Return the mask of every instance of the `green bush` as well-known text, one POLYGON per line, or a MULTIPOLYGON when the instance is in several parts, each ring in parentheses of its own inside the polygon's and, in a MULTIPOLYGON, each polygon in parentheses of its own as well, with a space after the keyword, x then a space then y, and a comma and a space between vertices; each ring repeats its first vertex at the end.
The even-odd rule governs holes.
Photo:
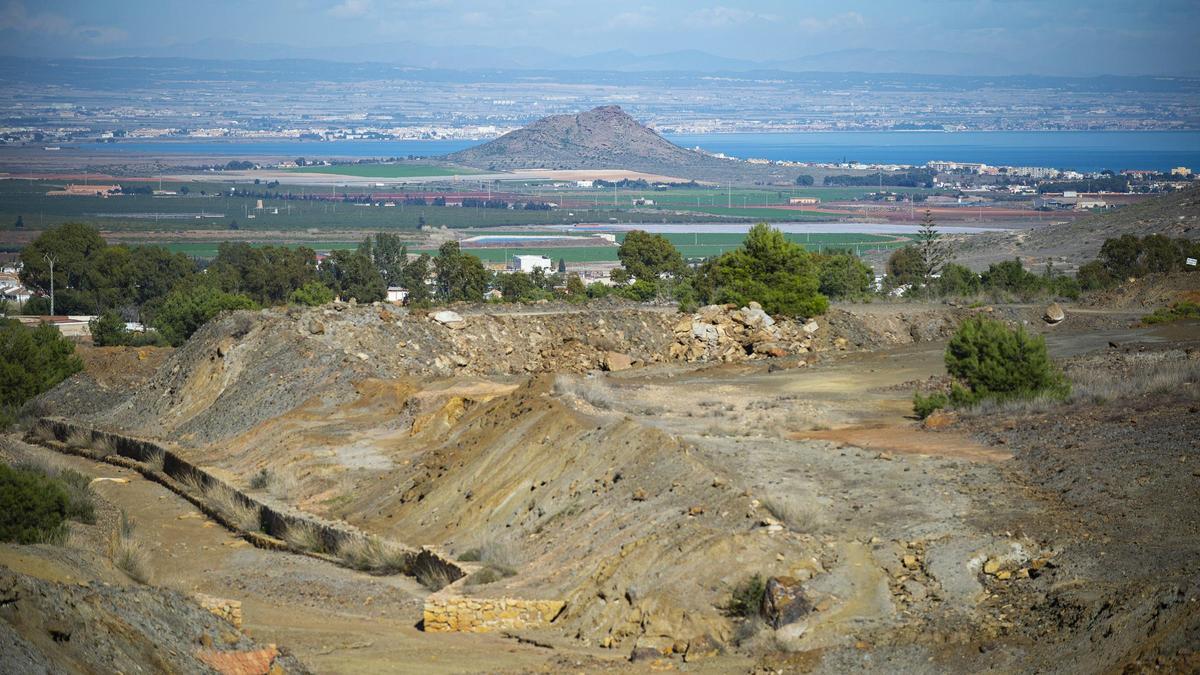
POLYGON ((179 346, 200 327, 223 311, 242 309, 256 309, 257 305, 249 298, 243 295, 231 294, 209 286, 199 285, 177 288, 167 295, 157 312, 153 322, 156 329, 174 346, 179 346))
POLYGON ((649 280, 637 279, 633 283, 619 287, 614 291, 616 295, 639 302, 646 302, 655 299, 658 295, 659 287, 656 282, 649 280))
POLYGON ((310 281, 292 292, 289 299, 291 303, 312 306, 319 306, 330 302, 334 299, 334 295, 333 291, 323 284, 317 281, 310 281))
POLYGON ((726 615, 747 618, 761 615, 762 602, 766 591, 766 581, 758 573, 737 585, 732 589, 730 598, 724 608, 726 615))
POLYGON ((934 412, 939 409, 945 408, 949 403, 949 399, 945 393, 940 392, 936 392, 926 396, 922 396, 919 391, 915 391, 913 397, 913 410, 919 419, 925 419, 934 412))
POLYGON ((1169 323, 1182 320, 1191 320, 1200 319, 1200 304, 1187 301, 1173 303, 1169 308, 1160 308, 1150 315, 1143 317, 1142 322, 1146 324, 1156 324, 1169 323))
POLYGON ((798 244, 788 241, 781 232, 764 223, 759 223, 750 230, 741 247, 710 260, 701 269, 695 286, 701 301, 712 303, 730 303, 745 305, 752 301, 758 301, 767 313, 774 315, 809 317, 825 313, 828 307, 828 298, 819 292, 820 282, 815 258, 798 244))
POLYGON ((90 321, 89 325, 94 346, 129 346, 133 347, 152 346, 166 346, 168 341, 155 331, 137 332, 127 330, 123 319, 115 311, 107 310, 100 315, 90 321))
POLYGON ((874 278, 873 270, 852 253, 838 253, 834 254, 817 256, 819 269, 820 292, 830 298, 860 298, 870 293, 874 278))
POLYGON ((1116 285, 1117 280, 1100 260, 1095 260, 1081 266, 1077 272, 1076 279, 1081 289, 1085 291, 1102 290, 1116 285))
POLYGON ((1065 397, 1070 387, 1049 358, 1043 337, 1028 334, 1023 328, 1010 329, 1002 322, 982 317, 975 317, 964 320, 948 344, 945 354, 946 370, 960 382, 952 391, 950 401, 959 406, 971 405, 985 399, 1007 400, 1045 395, 1065 397))
POLYGON ((65 534, 65 523, 68 513, 68 496, 65 490, 51 478, 36 472, 16 469, 0 463, 0 541, 21 544, 30 544, 60 540, 65 534))
POLYGON ((74 344, 62 336, 56 327, 45 325, 30 329, 11 319, 0 319, 0 428, 4 428, 14 420, 20 407, 28 400, 50 389, 60 382, 83 368, 82 361, 74 353, 74 344))
POLYGON ((973 296, 979 293, 981 286, 980 276, 964 266, 952 263, 944 266, 941 271, 940 276, 934 283, 935 289, 940 296, 967 297, 973 296))

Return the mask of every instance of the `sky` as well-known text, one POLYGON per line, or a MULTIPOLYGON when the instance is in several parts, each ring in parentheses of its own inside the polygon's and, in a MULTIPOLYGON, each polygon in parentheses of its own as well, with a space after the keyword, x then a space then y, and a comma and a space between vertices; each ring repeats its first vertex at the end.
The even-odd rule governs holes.
POLYGON ((247 43, 237 56, 277 56, 281 45, 307 58, 335 48, 343 60, 353 60, 356 47, 396 45, 395 61, 404 62, 417 43, 445 47, 473 46, 538 48, 574 57, 621 48, 641 55, 695 49, 724 57, 762 61, 786 60, 849 49, 935 50, 995 59, 1020 72, 1063 75, 1200 73, 1200 0, 842 0, 838 2, 771 0, 705 2, 694 0, 625 1, 621 0, 287 0, 0 0, 0 53, 9 55, 64 56, 171 55, 194 43, 247 43), (255 51, 254 45, 274 45, 274 50, 255 51))

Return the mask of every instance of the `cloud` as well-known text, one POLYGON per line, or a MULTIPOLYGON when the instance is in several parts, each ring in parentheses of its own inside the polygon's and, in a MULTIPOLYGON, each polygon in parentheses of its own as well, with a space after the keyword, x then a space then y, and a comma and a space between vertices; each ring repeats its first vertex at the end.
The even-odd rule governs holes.
POLYGON ((860 27, 865 24, 864 18, 860 13, 851 11, 824 18, 814 17, 801 18, 796 25, 803 31, 814 33, 848 29, 860 27))
POLYGON ((339 18, 356 18, 364 16, 371 10, 371 0, 343 0, 328 10, 329 15, 339 18))
POLYGON ((755 12, 742 9, 719 6, 704 8, 691 13, 685 20, 688 25, 695 28, 722 28, 754 21, 773 21, 778 19, 774 15, 755 12))
POLYGON ((656 26, 657 21, 653 14, 651 9, 644 7, 636 11, 627 11, 619 13, 613 16, 607 21, 606 26, 609 30, 648 30, 656 26))
POLYGON ((19 0, 12 0, 0 10, 0 31, 9 30, 21 33, 63 37, 71 37, 94 44, 103 44, 122 41, 127 37, 127 33, 119 28, 107 26, 98 26, 79 24, 59 14, 48 12, 30 13, 23 2, 19 0))

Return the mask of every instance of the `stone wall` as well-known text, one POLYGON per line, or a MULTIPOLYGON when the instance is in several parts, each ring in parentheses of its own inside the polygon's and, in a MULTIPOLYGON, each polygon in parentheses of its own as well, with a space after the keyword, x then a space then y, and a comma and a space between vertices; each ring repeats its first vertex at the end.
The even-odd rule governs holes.
MULTIPOLYGON (((370 536, 347 524, 326 522, 307 514, 281 511, 226 483, 155 442, 90 428, 61 419, 48 417, 38 420, 26 440, 60 451, 135 469, 189 501, 208 516, 256 546, 313 556, 344 566, 348 563, 333 553, 350 540, 370 540, 370 536), (207 499, 204 492, 212 488, 220 488, 257 514, 258 526, 256 530, 247 529, 207 499), (289 528, 302 525, 312 530, 320 540, 319 550, 304 549, 287 542, 284 537, 289 528), (161 469, 153 466, 152 458, 161 458, 161 469)), ((402 573, 411 575, 415 566, 439 568, 452 582, 461 579, 466 575, 460 566, 441 553, 429 547, 415 549, 390 542, 391 546, 404 551, 405 563, 402 573)))
POLYGON ((440 596, 436 594, 426 598, 423 614, 425 632, 488 632, 498 630, 536 628, 548 626, 564 610, 565 602, 554 600, 527 600, 507 598, 492 599, 440 596))
POLYGON ((193 597, 200 606, 239 629, 242 627, 242 605, 241 601, 219 598, 200 593, 193 593, 193 597))

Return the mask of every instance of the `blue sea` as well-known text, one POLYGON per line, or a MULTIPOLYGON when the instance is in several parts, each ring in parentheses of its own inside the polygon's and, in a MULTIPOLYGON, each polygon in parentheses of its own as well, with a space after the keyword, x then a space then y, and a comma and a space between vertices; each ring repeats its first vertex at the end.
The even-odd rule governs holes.
MULTIPOLYGON (((1179 165, 1200 169, 1200 131, 1117 131, 971 132, 865 131, 853 132, 755 133, 679 135, 666 136, 669 140, 685 147, 697 147, 744 159, 755 158, 809 162, 839 162, 890 163, 920 165, 932 160, 979 162, 994 165, 1041 166, 1084 171, 1135 169, 1168 170, 1179 165)), ((180 141, 126 141, 70 146, 97 152, 161 153, 251 157, 376 158, 416 156, 435 157, 484 142, 460 140, 369 141, 258 141, 184 140, 180 141)))

